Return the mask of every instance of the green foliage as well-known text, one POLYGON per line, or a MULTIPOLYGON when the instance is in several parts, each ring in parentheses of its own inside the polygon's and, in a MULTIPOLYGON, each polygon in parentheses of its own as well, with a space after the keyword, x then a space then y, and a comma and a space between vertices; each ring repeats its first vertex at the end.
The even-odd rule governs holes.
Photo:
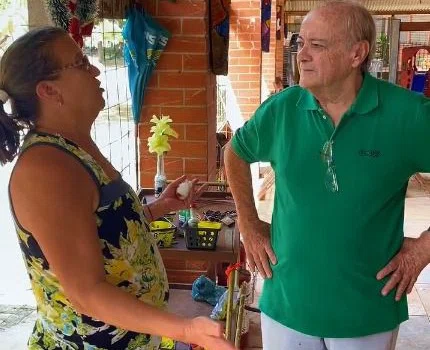
POLYGON ((54 24, 58 27, 60 27, 66 30, 68 30, 69 24, 71 17, 71 15, 67 7, 66 2, 65 0, 46 0, 46 4, 52 20, 54 24))
POLYGON ((78 3, 76 10, 76 15, 80 20, 81 22, 85 23, 93 21, 96 17, 97 16, 98 8, 97 1, 93 0, 79 0, 78 3))
POLYGON ((381 33, 376 42, 376 50, 375 54, 376 58, 381 59, 383 60, 384 65, 388 65, 389 63, 389 39, 386 33, 381 33))
POLYGON ((11 0, 2 0, 0 3, 0 13, 7 9, 11 4, 11 0))
MULTIPOLYGON (((71 17, 70 9, 68 7, 68 0, 45 0, 48 10, 53 21, 55 25, 64 29, 67 31, 71 17)), ((79 19, 81 23, 87 23, 92 21, 96 18, 98 9, 97 2, 96 0, 79 0, 77 4, 75 15, 79 19)))
POLYGON ((124 64, 123 54, 123 50, 122 45, 114 45, 112 46, 103 48, 103 52, 101 54, 101 63, 105 64, 107 66, 123 66, 124 64))

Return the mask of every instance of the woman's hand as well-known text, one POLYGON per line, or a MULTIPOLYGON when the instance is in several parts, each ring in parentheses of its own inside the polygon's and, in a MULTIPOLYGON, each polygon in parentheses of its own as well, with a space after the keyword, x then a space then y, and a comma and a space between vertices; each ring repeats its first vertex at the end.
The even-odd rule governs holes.
POLYGON ((198 179, 191 179, 191 187, 188 196, 182 200, 178 197, 176 192, 179 185, 188 178, 184 175, 175 180, 167 186, 165 190, 161 194, 157 200, 150 204, 150 209, 153 214, 154 218, 159 217, 171 211, 175 211, 183 209, 190 208, 191 204, 198 199, 207 188, 207 183, 197 188, 198 179))
POLYGON ((235 348, 232 344, 225 340, 223 332, 224 330, 221 324, 210 319, 205 317, 196 317, 191 320, 186 330, 185 336, 186 341, 203 347, 207 350, 234 350, 235 348))

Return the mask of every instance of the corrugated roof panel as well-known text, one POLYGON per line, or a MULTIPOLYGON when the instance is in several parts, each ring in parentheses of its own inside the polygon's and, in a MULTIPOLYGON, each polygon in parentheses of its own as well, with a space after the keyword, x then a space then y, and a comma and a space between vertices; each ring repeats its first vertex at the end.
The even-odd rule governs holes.
MULTIPOLYGON (((357 1, 365 6, 369 11, 377 13, 430 13, 430 0, 360 0, 362 1, 357 1)), ((291 12, 307 12, 314 8, 323 2, 323 0, 286 0, 286 11, 291 12)))

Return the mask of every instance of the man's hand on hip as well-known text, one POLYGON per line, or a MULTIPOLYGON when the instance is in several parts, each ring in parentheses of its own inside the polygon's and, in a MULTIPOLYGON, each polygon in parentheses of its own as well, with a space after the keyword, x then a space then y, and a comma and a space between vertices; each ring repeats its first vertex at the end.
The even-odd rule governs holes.
POLYGON ((409 294, 412 290, 415 283, 420 273, 430 262, 430 232, 426 231, 418 238, 405 238, 402 247, 399 252, 377 275, 377 279, 379 280, 391 274, 390 278, 384 287, 381 293, 385 296, 394 288, 397 286, 396 296, 395 297, 398 302, 405 291, 409 294))
POLYGON ((277 263, 276 257, 271 246, 270 231, 270 224, 260 220, 253 221, 245 220, 242 221, 239 217, 239 228, 242 236, 249 266, 252 272, 254 272, 256 268, 263 278, 272 278, 272 273, 269 261, 274 265, 277 263))

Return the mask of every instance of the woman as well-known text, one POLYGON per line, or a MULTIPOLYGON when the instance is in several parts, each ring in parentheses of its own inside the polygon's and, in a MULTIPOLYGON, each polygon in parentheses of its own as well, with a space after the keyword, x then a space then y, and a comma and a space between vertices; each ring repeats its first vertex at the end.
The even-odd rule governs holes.
POLYGON ((11 161, 19 154, 9 185, 11 208, 16 224, 20 244, 38 307, 38 318, 29 341, 29 349, 158 349, 161 335, 211 349, 232 350, 232 346, 223 339, 220 325, 206 318, 186 319, 164 311, 168 297, 168 284, 164 267, 157 248, 147 228, 149 221, 171 210, 177 210, 189 204, 177 199, 175 194, 177 186, 185 177, 180 178, 170 185, 158 200, 143 208, 132 189, 121 178, 119 174, 103 156, 90 137, 90 128, 104 104, 97 68, 90 64, 77 45, 63 30, 56 28, 42 28, 30 32, 15 41, 5 53, 1 61, 0 76, 0 158, 2 164, 11 161), (6 114, 3 105, 7 100, 11 101, 13 115, 6 114), (20 141, 21 130, 29 130, 21 146, 20 141))

